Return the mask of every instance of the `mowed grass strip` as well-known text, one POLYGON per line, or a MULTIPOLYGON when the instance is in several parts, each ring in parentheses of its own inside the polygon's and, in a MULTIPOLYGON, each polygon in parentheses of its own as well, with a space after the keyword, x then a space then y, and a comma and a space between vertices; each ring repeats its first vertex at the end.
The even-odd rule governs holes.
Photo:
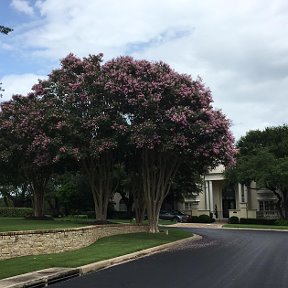
POLYGON ((258 229, 273 229, 288 230, 288 226, 284 226, 268 225, 264 225, 246 224, 226 224, 222 226, 225 228, 241 228, 258 229))
MULTIPOLYGON (((59 229, 72 228, 91 225, 95 224, 95 219, 82 219, 70 217, 64 218, 56 218, 53 220, 35 220, 16 217, 0 217, 0 232, 31 230, 40 230, 59 229)), ((116 223, 136 224, 136 220, 127 220, 115 219, 109 220, 108 218, 108 222, 118 224, 116 223)), ((163 220, 159 220, 159 225, 168 225, 175 224, 175 221, 163 220)), ((143 224, 148 224, 148 220, 145 220, 143 224)))
POLYGON ((192 236, 191 232, 168 228, 168 236, 166 233, 162 232, 154 234, 148 233, 135 233, 111 236, 100 239, 90 246, 78 250, 54 254, 49 254, 33 256, 27 256, 4 260, 0 260, 0 279, 1 279, 25 273, 44 269, 54 267, 78 267, 87 264, 103 260, 112 258, 134 252, 153 247, 170 242, 190 237, 192 236))
POLYGON ((0 232, 31 230, 42 230, 57 229, 61 229, 79 227, 83 226, 92 225, 95 220, 91 219, 72 219, 64 220, 66 219, 44 220, 34 220, 22 218, 14 217, 0 217, 0 232))

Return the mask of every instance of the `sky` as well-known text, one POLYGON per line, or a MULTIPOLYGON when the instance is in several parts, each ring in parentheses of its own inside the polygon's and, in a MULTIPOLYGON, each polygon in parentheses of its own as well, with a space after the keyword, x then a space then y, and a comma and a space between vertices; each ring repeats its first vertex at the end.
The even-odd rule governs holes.
POLYGON ((0 0, 0 24, 15 29, 8 35, 0 34, 0 81, 4 90, 1 101, 10 99, 13 94, 27 94, 38 79, 45 79, 52 70, 59 67, 59 60, 71 52, 81 58, 93 54, 104 53, 104 62, 121 55, 129 55, 137 59, 144 59, 152 61, 164 61, 178 72, 189 74, 195 79, 200 76, 207 87, 211 89, 214 102, 213 107, 221 110, 231 121, 231 128, 236 140, 245 135, 249 130, 262 129, 266 127, 282 125, 288 122, 288 106, 287 102, 288 80, 288 0, 120 0, 0 0))

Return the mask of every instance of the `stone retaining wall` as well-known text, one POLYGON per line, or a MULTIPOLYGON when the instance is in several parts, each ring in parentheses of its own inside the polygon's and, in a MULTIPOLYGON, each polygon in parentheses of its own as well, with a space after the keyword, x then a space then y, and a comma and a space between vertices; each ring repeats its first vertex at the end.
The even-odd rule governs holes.
POLYGON ((128 225, 123 224, 119 225, 106 225, 88 226, 79 228, 59 229, 50 230, 26 231, 0 232, 0 260, 5 259, 22 256, 64 252, 65 251, 74 250, 85 247, 93 243, 98 239, 104 237, 118 234, 122 234, 138 232, 148 232, 148 226, 128 225))

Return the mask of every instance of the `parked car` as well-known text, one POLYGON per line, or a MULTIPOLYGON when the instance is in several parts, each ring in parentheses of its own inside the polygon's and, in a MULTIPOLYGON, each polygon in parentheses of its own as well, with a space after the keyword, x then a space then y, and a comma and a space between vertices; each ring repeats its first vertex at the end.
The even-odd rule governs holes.
POLYGON ((175 221, 180 222, 189 222, 191 218, 191 216, 183 213, 181 211, 175 210, 170 211, 162 210, 161 210, 159 215, 159 219, 175 221))

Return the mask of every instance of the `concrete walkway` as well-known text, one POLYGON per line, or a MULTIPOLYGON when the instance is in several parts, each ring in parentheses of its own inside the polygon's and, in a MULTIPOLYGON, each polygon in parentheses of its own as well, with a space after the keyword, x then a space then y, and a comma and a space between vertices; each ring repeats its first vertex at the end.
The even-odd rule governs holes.
MULTIPOLYGON (((118 257, 85 265, 75 268, 64 268, 60 267, 50 268, 42 270, 24 274, 0 280, 0 288, 10 288, 45 287, 50 284, 62 281, 71 278, 83 275, 90 272, 95 271, 102 269, 125 262, 129 261, 155 253, 173 248, 180 245, 184 244, 189 241, 193 241, 202 239, 202 237, 198 235, 193 235, 195 236, 189 238, 172 242, 166 244, 151 248, 132 253, 118 257)), ((176 227, 181 227, 179 226, 173 226, 176 227)))
POLYGON ((164 227, 169 227, 186 228, 207 228, 218 229, 222 228, 224 224, 227 224, 227 222, 217 222, 219 221, 212 223, 176 223, 168 226, 161 226, 164 227))

